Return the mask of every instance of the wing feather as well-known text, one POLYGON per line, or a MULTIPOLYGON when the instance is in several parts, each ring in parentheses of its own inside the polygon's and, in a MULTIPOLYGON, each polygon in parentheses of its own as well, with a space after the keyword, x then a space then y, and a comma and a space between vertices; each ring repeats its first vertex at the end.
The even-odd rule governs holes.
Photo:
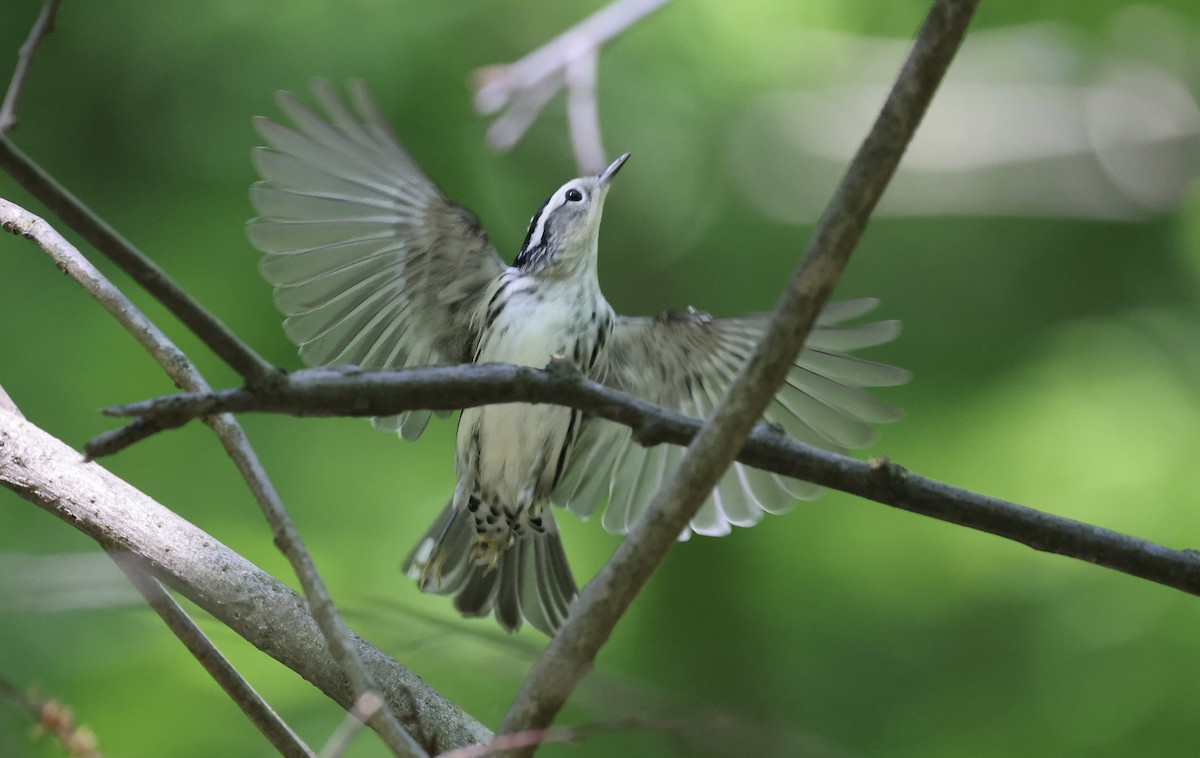
MULTIPOLYGON (((251 188, 251 199, 260 215, 248 223, 249 240, 265 255, 259 268, 274 288, 276 305, 285 316, 285 331, 310 366, 349 363, 376 368, 467 362, 478 338, 477 313, 483 306, 487 289, 505 268, 472 214, 445 198, 400 144, 361 82, 350 82, 348 105, 326 79, 313 82, 312 90, 318 109, 307 107, 292 93, 279 93, 278 101, 290 127, 261 117, 254 124, 269 146, 253 151, 254 163, 262 179, 251 188)), ((374 420, 377 426, 415 439, 428 423, 429 411, 417 411, 374 420)))
MULTIPOLYGON (((862 388, 900 384, 910 377, 906 370, 856 357, 846 352, 885 343, 899 334, 899 322, 889 321, 847 325, 843 322, 869 313, 877 303, 872 299, 860 299, 831 304, 823 311, 803 351, 763 416, 800 441, 834 450, 867 446, 878 436, 871 424, 897 420, 901 411, 862 388)), ((764 316, 719 320, 691 310, 652 318, 619 318, 598 371, 605 383, 674 410, 707 419, 753 351, 766 323, 764 316)), ((636 444, 627 428, 593 417, 585 422, 554 500, 585 517, 596 511, 606 492, 609 496, 601 521, 612 532, 627 532, 683 455, 683 448, 665 445, 647 449, 636 444)), ((761 520, 763 513, 782 513, 792 509, 798 499, 812 499, 822 491, 818 486, 734 463, 690 523, 690 530, 705 535, 726 535, 733 526, 750 526, 761 520)))

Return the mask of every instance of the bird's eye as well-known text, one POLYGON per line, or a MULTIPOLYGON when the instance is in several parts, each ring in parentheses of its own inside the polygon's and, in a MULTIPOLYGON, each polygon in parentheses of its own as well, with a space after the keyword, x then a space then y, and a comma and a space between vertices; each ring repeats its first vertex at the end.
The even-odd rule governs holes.
POLYGON ((583 194, 579 190, 573 189, 569 189, 565 194, 566 200, 573 202, 578 202, 583 200, 583 194))

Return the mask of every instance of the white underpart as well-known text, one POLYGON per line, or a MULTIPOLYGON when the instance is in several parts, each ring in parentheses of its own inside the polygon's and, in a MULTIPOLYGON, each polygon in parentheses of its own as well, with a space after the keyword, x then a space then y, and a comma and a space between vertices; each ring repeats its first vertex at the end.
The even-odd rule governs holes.
MULTIPOLYGON (((464 409, 459 427, 457 448, 460 468, 464 465, 472 436, 479 435, 477 489, 496 495, 500 504, 513 508, 529 506, 535 484, 540 478, 543 497, 548 495, 559 454, 569 429, 571 410, 560 405, 511 403, 464 409)), ((579 338, 581 300, 591 295, 580 288, 555 282, 536 282, 511 270, 503 276, 512 290, 506 306, 483 336, 477 363, 500 362, 543 368, 556 356, 571 358, 575 340, 579 338)), ((459 470, 460 478, 469 474, 459 470)))

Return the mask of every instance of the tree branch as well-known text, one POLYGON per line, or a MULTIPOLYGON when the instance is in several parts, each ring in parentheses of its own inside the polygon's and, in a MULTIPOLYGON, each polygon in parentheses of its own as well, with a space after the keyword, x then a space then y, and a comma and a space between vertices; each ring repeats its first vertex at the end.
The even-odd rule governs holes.
POLYGON ((978 0, 936 0, 878 117, 823 216, 752 357, 741 371, 702 431, 695 437, 684 457, 604 568, 582 591, 577 605, 523 684, 498 730, 503 733, 548 727, 572 691, 591 668, 594 658, 627 608, 719 480, 792 365, 909 142, 965 32, 978 0))
POLYGON ((494 148, 506 150, 515 145, 553 95, 565 84, 568 89, 568 116, 577 162, 583 174, 598 171, 605 165, 596 110, 594 89, 596 60, 601 47, 649 14, 665 5, 668 0, 616 0, 512 64, 487 66, 474 72, 476 110, 483 114, 491 114, 506 109, 488 130, 488 141, 494 148))
MULTIPOLYGON (((374 690, 376 685, 359 657, 349 631, 335 608, 326 588, 291 518, 236 420, 230 414, 208 416, 205 421, 214 431, 250 488, 273 532, 275 543, 289 560, 313 609, 314 614, 335 658, 346 673, 357 696, 374 690)), ((35 242, 50 256, 61 270, 83 286, 155 359, 178 386, 194 391, 208 392, 209 386, 188 358, 76 249, 42 219, 5 200, 0 199, 0 228, 35 242)), ((423 751, 408 732, 404 731, 392 710, 380 709, 371 717, 371 725, 398 755, 422 755, 423 751)))
POLYGON ((572 60, 566 67, 565 80, 567 87, 567 104, 568 122, 572 144, 581 173, 588 174, 600 173, 608 162, 602 141, 596 97, 596 82, 598 63, 598 52, 593 50, 572 60))
MULTIPOLYGON (((125 553, 138 560, 151 574, 192 601, 262 651, 293 670, 345 708, 350 709, 358 699, 328 647, 305 599, 209 535, 93 462, 83 462, 77 452, 34 425, 7 412, 0 412, 0 484, 91 537, 107 550, 125 553)), ((490 732, 440 693, 374 646, 350 633, 358 655, 377 682, 385 702, 396 711, 409 713, 429 740, 445 750, 489 740, 490 732)))
MULTIPOLYGON (((181 426, 190 419, 214 413, 268 412, 304 416, 385 416, 413 409, 440 409, 510 402, 538 402, 565 405, 629 427, 641 445, 690 444, 703 427, 702 422, 589 380, 559 363, 548 370, 505 364, 474 364, 389 371, 334 367, 298 371, 268 390, 237 389, 166 396, 108 409, 109 414, 144 416, 134 423, 156 430, 181 426)), ((965 490, 915 474, 883 459, 866 462, 801 443, 761 423, 752 430, 736 459, 744 464, 835 489, 904 510, 1000 536, 1042 551, 1075 558, 1200 596, 1200 553, 1179 551, 1095 526, 965 490)), ((98 456, 124 446, 121 434, 127 427, 97 438, 86 447, 98 456)))
POLYGON ((7 134, 16 126, 18 120, 17 115, 25 83, 34 57, 41 42, 53 30, 55 19, 62 0, 46 0, 26 40, 21 46, 18 53, 18 61, 0 109, 0 135, 7 134))

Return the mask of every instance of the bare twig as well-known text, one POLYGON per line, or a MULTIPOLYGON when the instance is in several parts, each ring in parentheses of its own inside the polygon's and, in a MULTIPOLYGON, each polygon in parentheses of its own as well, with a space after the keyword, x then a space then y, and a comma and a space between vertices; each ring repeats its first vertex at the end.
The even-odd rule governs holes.
POLYGON ((498 729, 503 734, 548 726, 578 683, 589 671, 598 652, 625 611, 734 458, 750 430, 785 377, 858 240, 959 45, 978 0, 935 0, 893 89, 820 222, 755 351, 703 429, 692 442, 684 458, 600 573, 585 587, 567 621, 531 671, 498 729))
MULTIPOLYGON (((76 451, 29 422, 0 411, 0 487, 7 488, 95 540, 107 550, 128 553, 155 576, 262 651, 293 670, 345 708, 350 709, 358 699, 338 662, 334 659, 304 598, 217 540, 93 462, 84 462, 76 451)), ((491 733, 436 690, 374 646, 351 633, 357 654, 379 684, 384 701, 395 711, 415 710, 413 717, 430 741, 446 749, 487 741, 491 733)))
POLYGON ((251 385, 270 383, 278 371, 230 331, 224 324, 195 301, 157 265, 86 206, 0 133, 0 166, 24 188, 56 214, 71 228, 117 265, 186 325, 218 356, 242 376, 251 385))
POLYGON ((499 116, 487 130, 487 141, 494 148, 504 151, 514 147, 539 114, 548 101, 556 94, 563 84, 562 75, 557 75, 541 80, 518 94, 514 103, 499 116))
POLYGON ((478 112, 489 115, 507 108, 488 130, 488 142, 497 149, 506 150, 514 146, 553 95, 566 83, 568 90, 568 113, 577 160, 583 173, 592 173, 604 165, 594 93, 595 65, 599 50, 603 45, 649 14, 665 5, 668 0, 616 0, 513 64, 488 66, 475 71, 475 104, 478 112))
POLYGON ((148 603, 197 660, 281 755, 300 758, 314 758, 315 754, 303 741, 237 671, 155 578, 146 573, 128 553, 110 552, 110 556, 148 603))
POLYGON ((569 62, 566 69, 568 122, 574 151, 582 174, 594 174, 602 171, 608 161, 603 147, 596 98, 596 81, 598 61, 598 53, 594 50, 569 62))
MULTIPOLYGON (((312 606, 314 615, 335 659, 341 664, 357 696, 377 687, 358 657, 351 635, 334 606, 326 588, 287 511, 236 420, 231 415, 223 414, 206 419, 248 484, 273 531, 275 542, 290 562, 312 606)), ((44 220, 0 198, 0 227, 35 242, 53 259, 58 267, 78 282, 153 356, 178 386, 194 391, 209 391, 208 385, 188 358, 114 286, 44 220)), ((409 733, 402 728, 392 711, 384 708, 372 716, 371 725, 398 755, 420 755, 424 753, 409 733)))
POLYGON ((97 740, 95 735, 88 727, 76 725, 73 712, 58 701, 51 699, 46 699, 26 693, 4 678, 0 677, 0 695, 36 719, 35 735, 46 734, 53 735, 67 755, 77 758, 103 758, 97 747, 97 740))
POLYGON ((208 385, 197 382, 183 367, 191 366, 187 357, 71 244, 43 219, 0 197, 0 228, 12 234, 19 235, 37 244, 53 261, 58 268, 78 283, 162 366, 169 367, 168 372, 179 387, 195 387, 197 391, 205 391, 208 385))
POLYGON ((18 119, 17 115, 24 87, 33 59, 42 40, 53 31, 55 18, 62 0, 46 0, 26 40, 19 49, 17 64, 0 109, 0 135, 8 133, 16 126, 18 119))
POLYGON ((320 752, 320 758, 340 758, 349 747, 371 716, 384 705, 382 699, 374 693, 368 692, 361 696, 347 713, 320 752))
POLYGON ((442 754, 437 758, 479 758, 514 749, 536 747, 546 743, 565 742, 577 743, 597 733, 622 732, 637 730, 666 731, 680 731, 694 726, 682 721, 653 721, 637 717, 614 721, 532 730, 494 736, 488 743, 458 748, 442 754))

